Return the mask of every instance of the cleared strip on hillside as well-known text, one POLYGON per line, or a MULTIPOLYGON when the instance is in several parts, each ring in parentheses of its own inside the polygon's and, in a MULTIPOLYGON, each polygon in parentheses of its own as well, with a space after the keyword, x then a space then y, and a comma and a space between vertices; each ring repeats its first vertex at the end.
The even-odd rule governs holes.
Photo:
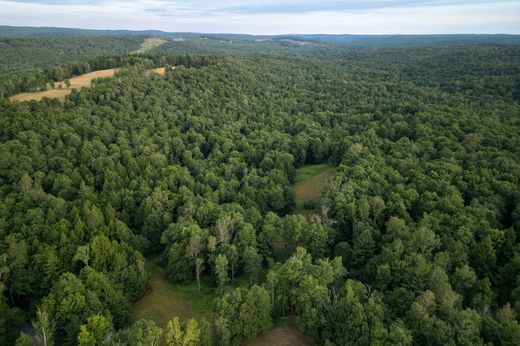
POLYGON ((44 97, 55 98, 62 100, 64 100, 66 95, 69 95, 73 89, 79 89, 83 87, 90 87, 92 80, 97 78, 112 77, 119 69, 116 68, 112 69, 100 70, 77 76, 69 79, 70 83, 69 87, 66 86, 64 81, 55 83, 55 89, 37 92, 25 93, 15 95, 10 98, 11 100, 24 101, 34 100, 39 101, 44 97))
POLYGON ((137 50, 130 53, 131 54, 137 54, 144 53, 157 47, 167 42, 167 40, 160 38, 146 38, 142 43, 140 48, 137 50))
MULTIPOLYGON (((66 86, 64 81, 62 81, 55 83, 55 88, 44 91, 24 93, 18 94, 10 97, 11 100, 16 101, 28 101, 33 100, 40 101, 43 97, 56 98, 63 101, 67 95, 69 95, 73 89, 80 89, 83 87, 90 87, 92 80, 98 78, 113 77, 119 69, 117 68, 112 69, 100 70, 92 72, 69 79, 70 83, 69 87, 66 86)), ((159 67, 150 70, 153 72, 164 76, 166 68, 164 67, 159 67)), ((176 67, 172 67, 173 70, 176 67)))

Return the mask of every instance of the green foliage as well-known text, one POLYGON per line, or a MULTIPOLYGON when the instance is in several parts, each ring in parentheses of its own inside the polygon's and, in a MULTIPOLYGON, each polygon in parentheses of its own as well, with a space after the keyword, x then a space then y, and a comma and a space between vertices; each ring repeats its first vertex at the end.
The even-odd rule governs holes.
POLYGON ((326 335, 338 345, 370 345, 377 344, 400 345, 411 345, 413 340, 410 332, 404 325, 402 321, 398 320, 389 325, 385 321, 385 311, 384 306, 375 299, 366 294, 366 290, 360 282, 355 282, 350 280, 346 282, 345 294, 335 305, 329 318, 326 335))
POLYGON ((32 339, 28 334, 21 332, 19 337, 17 338, 15 342, 15 346, 31 346, 33 345, 33 341, 32 339))
POLYGON ((166 346, 196 346, 201 344, 201 332, 198 325, 197 321, 193 319, 189 319, 182 327, 178 317, 174 317, 173 319, 169 321, 165 331, 166 346))
POLYGON ((1 281, 0 283, 0 341, 3 343, 7 343, 7 327, 9 312, 9 308, 5 300, 4 291, 5 287, 3 283, 1 281))
POLYGON ((163 337, 163 329, 156 326, 155 322, 148 320, 139 320, 133 324, 130 328, 120 331, 118 336, 116 338, 119 342, 125 345, 134 346, 157 346, 161 344, 163 337))
MULTIPOLYGON (((480 47, 476 45, 466 50, 455 47, 334 50, 308 58, 318 47, 307 50, 301 56, 255 57, 217 57, 166 55, 140 55, 94 58, 60 67, 10 76, 3 84, 4 95, 37 88, 57 77, 64 78, 92 69, 123 66, 116 78, 98 80, 91 88, 72 92, 67 101, 15 102, 0 99, 0 338, 11 345, 18 335, 17 325, 24 319, 34 319, 38 337, 45 329, 58 345, 107 342, 135 345, 158 344, 163 338, 162 330, 149 320, 130 324, 130 306, 147 291, 149 279, 143 254, 161 253, 161 264, 184 298, 206 311, 219 286, 223 296, 216 301, 212 328, 190 325, 190 338, 206 344, 213 326, 219 343, 236 345, 270 329, 273 317, 293 316, 299 328, 318 344, 512 344, 517 340, 520 305, 519 205, 520 159, 518 84, 518 46, 480 47), (294 214, 294 181, 303 179, 296 169, 306 164, 330 162, 336 167, 322 190, 318 213, 309 218, 294 214), (150 67, 173 65, 163 76, 146 72, 150 67), (252 287, 226 291, 226 284, 248 286, 236 276, 247 278, 252 287)), ((179 321, 184 336, 189 329, 179 321)))
MULTIPOLYGON (((56 58, 56 54, 46 54, 43 60, 39 55, 37 61, 42 62, 38 66, 44 68, 35 70, 25 70, 35 62, 34 54, 38 54, 38 48, 46 49, 46 46, 39 46, 36 39, 26 40, 31 46, 27 51, 22 52, 16 47, 8 50, 6 66, 13 65, 20 68, 20 71, 10 69, 8 73, 0 68, 0 99, 24 92, 33 92, 46 90, 56 82, 64 80, 67 87, 68 78, 94 71, 113 68, 118 68, 124 65, 139 65, 148 68, 161 67, 168 65, 202 66, 209 62, 203 57, 199 59, 175 55, 159 56, 151 54, 123 55, 125 51, 143 39, 135 36, 127 41, 123 39, 114 45, 113 49, 118 43, 123 45, 120 50, 106 51, 88 52, 83 50, 79 53, 85 58, 75 62, 75 58, 65 57, 56 58), (22 60, 12 58, 17 54, 24 56, 22 60), (55 65, 60 61, 68 64, 59 66, 55 65)), ((73 39, 74 43, 85 40, 94 40, 93 46, 111 39, 110 37, 98 40, 94 38, 85 38, 73 39)), ((0 37, 0 47, 5 45, 5 40, 13 41, 9 39, 4 39, 0 37)), ((69 41, 66 45, 72 43, 69 41)))
POLYGON ((181 330, 181 326, 180 321, 178 317, 174 317, 173 319, 169 321, 165 331, 165 335, 166 343, 169 346, 181 346, 183 343, 183 331, 181 330))
POLYGON ((304 248, 298 247, 293 255, 283 263, 276 263, 267 274, 267 287, 270 293, 271 303, 277 313, 284 316, 289 313, 296 313, 298 326, 306 333, 317 340, 322 339, 323 330, 327 324, 327 315, 332 303, 336 303, 337 297, 336 293, 346 272, 339 257, 332 260, 326 259, 320 259, 313 263, 312 258, 304 248))
POLYGON ((55 336, 55 328, 56 328, 54 320, 49 315, 47 311, 39 308, 36 314, 36 319, 33 323, 34 331, 35 329, 36 338, 40 344, 46 346, 50 346, 54 345, 55 341, 54 342, 55 336))
MULTIPOLYGON (((139 48, 140 44, 144 41, 144 37, 135 37, 130 36, 124 37, 105 36, 99 37, 51 37, 25 38, 18 38, 16 39, 4 37, 0 38, 0 46, 3 53, 0 59, 0 75, 4 75, 15 71, 28 70, 38 68, 46 68, 50 66, 56 66, 73 61, 78 61, 98 56, 107 55, 115 55, 128 53, 139 48)), ((55 80, 63 80, 63 72, 55 68, 55 80)))
POLYGON ((83 346, 88 346, 101 345, 106 344, 111 335, 112 326, 112 322, 105 317, 101 315, 92 315, 87 320, 87 324, 80 327, 80 332, 78 335, 78 345, 83 346))
POLYGON ((260 271, 262 267, 262 260, 261 255, 259 255, 255 247, 249 246, 245 248, 243 255, 243 259, 244 271, 248 276, 249 280, 249 284, 252 285, 257 279, 260 271))
POLYGON ((219 282, 221 290, 221 295, 223 292, 223 288, 228 279, 228 262, 229 264, 227 257, 224 255, 218 255, 215 261, 215 270, 218 277, 219 282))
POLYGON ((215 324, 216 340, 219 345, 237 345, 269 330, 272 325, 272 319, 271 314, 272 308, 268 292, 264 289, 254 284, 250 289, 237 288, 225 294, 222 298, 217 299, 215 306, 215 324))

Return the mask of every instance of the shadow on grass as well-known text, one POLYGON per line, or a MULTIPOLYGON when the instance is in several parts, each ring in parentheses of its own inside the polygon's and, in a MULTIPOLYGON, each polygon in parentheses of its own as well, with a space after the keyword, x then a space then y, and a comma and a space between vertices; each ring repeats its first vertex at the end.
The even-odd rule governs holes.
MULTIPOLYGON (((151 274, 151 280, 150 287, 143 297, 140 298, 134 305, 132 313, 134 320, 145 319, 153 320, 161 327, 165 327, 170 319, 177 316, 182 320, 193 318, 200 320, 205 317, 210 323, 213 319, 213 306, 214 300, 220 296, 220 291, 219 287, 215 285, 211 278, 207 276, 201 277, 201 288, 199 292, 195 278, 192 282, 183 284, 173 283, 168 280, 165 275, 165 270, 159 264, 160 256, 154 256, 148 258, 146 262, 146 270, 151 274)), ((248 287, 247 278, 243 277, 236 277, 228 288, 237 287, 248 287)))

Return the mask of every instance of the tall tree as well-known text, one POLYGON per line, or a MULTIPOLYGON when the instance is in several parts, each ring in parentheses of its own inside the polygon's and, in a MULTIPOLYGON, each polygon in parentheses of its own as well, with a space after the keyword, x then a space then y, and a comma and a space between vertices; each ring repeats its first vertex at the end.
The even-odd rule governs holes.
POLYGON ((218 255, 215 261, 215 270, 218 277, 220 288, 220 293, 223 294, 224 285, 225 285, 228 279, 228 260, 226 256, 222 254, 218 255))
POLYGON ((184 337, 180 321, 178 317, 175 317, 169 321, 165 330, 165 337, 166 345, 169 346, 182 346, 184 337))
POLYGON ((189 242, 186 248, 186 256, 192 259, 194 263, 195 269, 195 274, 198 286, 198 290, 200 291, 200 275, 204 267, 204 259, 202 256, 202 251, 204 247, 203 231, 199 228, 195 228, 192 232, 190 236, 189 242))
POLYGON ((236 246, 232 244, 228 248, 228 250, 226 254, 229 262, 231 273, 231 280, 233 280, 235 275, 235 273, 239 260, 239 255, 236 246))
POLYGON ((244 266, 244 271, 248 276, 250 286, 255 282, 260 272, 262 264, 262 256, 257 252, 256 248, 251 246, 246 247, 242 258, 244 266))
POLYGON ((33 323, 33 327, 35 331, 37 340, 39 341, 41 345, 46 346, 54 346, 54 336, 55 328, 54 323, 49 315, 46 310, 42 309, 43 308, 38 308, 36 314, 36 319, 33 323))

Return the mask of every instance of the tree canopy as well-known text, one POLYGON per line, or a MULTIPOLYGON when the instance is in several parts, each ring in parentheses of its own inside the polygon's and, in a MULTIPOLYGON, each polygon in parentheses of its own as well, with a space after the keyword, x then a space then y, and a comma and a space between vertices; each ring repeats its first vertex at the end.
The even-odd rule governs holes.
POLYGON ((77 68, 123 67, 114 77, 96 81, 91 89, 74 90, 63 103, 53 99, 18 103, 0 98, 0 343, 28 343, 17 327, 24 321, 32 321, 40 344, 123 345, 237 345, 269 330, 279 317, 294 316, 297 326, 318 345, 512 345, 520 338, 520 158, 519 47, 498 47, 395 48, 336 50, 327 54, 233 57, 162 54, 103 57, 59 67, 63 75, 51 77, 56 68, 31 72, 39 82, 34 85, 12 74, 2 86, 4 96, 86 71, 77 68), (130 306, 146 292, 149 282, 144 256, 159 252, 168 278, 177 283, 208 279, 219 290, 212 321, 172 319, 164 329, 149 320, 131 321, 130 306), (327 163, 337 166, 310 217, 293 214, 295 169, 304 164, 327 163), (157 66, 170 66, 164 76, 147 71, 157 66), (242 287, 233 288, 238 277, 246 278, 242 287))

